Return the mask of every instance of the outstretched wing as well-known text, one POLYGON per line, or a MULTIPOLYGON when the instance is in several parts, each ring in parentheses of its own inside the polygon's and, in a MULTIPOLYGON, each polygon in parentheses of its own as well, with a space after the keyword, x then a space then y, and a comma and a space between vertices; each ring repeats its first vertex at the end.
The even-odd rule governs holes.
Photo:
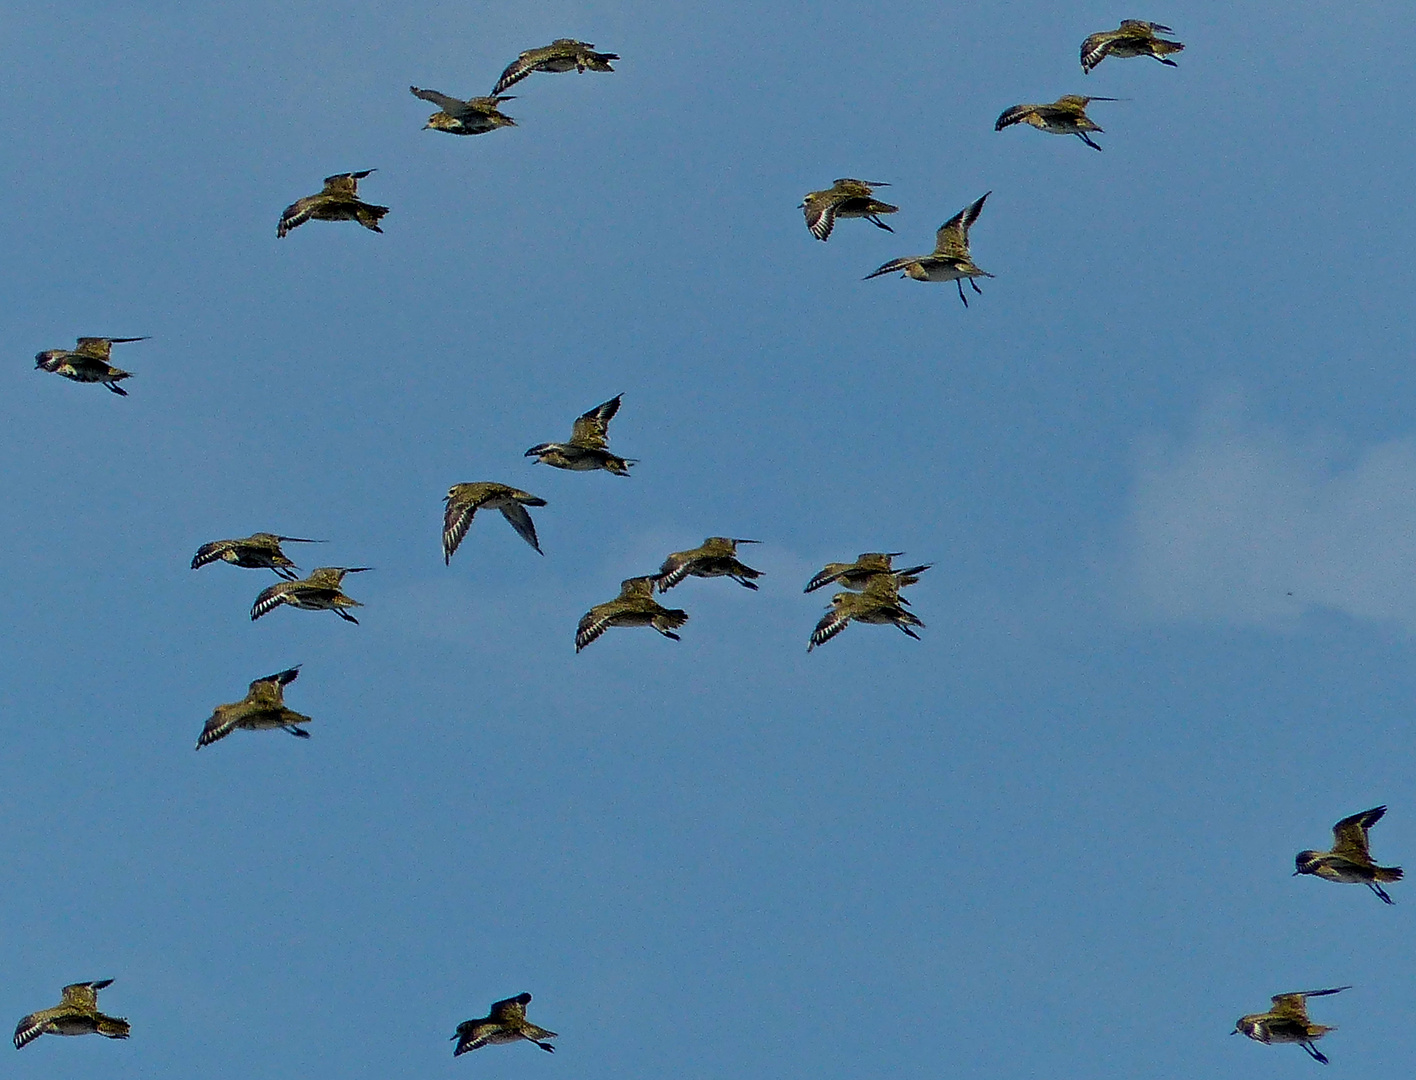
POLYGON ((935 254, 966 261, 969 256, 968 232, 979 216, 990 191, 950 219, 937 231, 935 254))
POLYGON ((1367 830, 1383 817, 1387 808, 1382 805, 1342 819, 1333 827, 1335 841, 1332 853, 1349 857, 1357 856, 1362 861, 1370 858, 1367 830))
POLYGON ((318 196, 308 196, 297 200, 283 211, 278 224, 277 237, 282 238, 291 230, 301 225, 310 219, 320 200, 318 196))
POLYGON ((434 104, 443 111, 450 113, 455 113, 466 108, 466 101, 432 90, 422 89, 410 85, 410 92, 416 97, 434 104))
POLYGON ((851 616, 838 607, 833 605, 832 609, 819 621, 812 634, 808 648, 808 652, 842 632, 850 622, 851 616))
POLYGON ((505 502, 500 508, 502 515, 519 535, 539 553, 544 554, 540 549, 533 521, 524 506, 518 502, 505 502))
POLYGON ((575 643, 577 653, 601 636, 609 626, 617 607, 613 602, 595 606, 582 617, 577 628, 575 643))
POLYGON ((442 537, 442 544, 445 560, 445 565, 450 563, 450 558, 465 537, 479 505, 476 499, 458 499, 448 495, 442 537))
POLYGON ((15 1030, 13 1039, 15 1048, 20 1049, 45 1032, 54 1010, 46 1010, 23 1017, 19 1022, 15 1030))
POLYGON ((300 665, 293 667, 271 675, 265 676, 251 682, 248 688, 248 695, 254 696, 258 694, 265 695, 274 690, 278 698, 281 688, 293 681, 298 677, 300 665))
POLYGON ((253 622, 273 610, 284 602, 291 583, 281 583, 265 588, 257 597, 252 608, 250 617, 253 622))
POLYGON ((376 169, 368 169, 360 171, 334 175, 326 177, 324 181, 324 186, 321 194, 345 197, 352 199, 357 197, 357 191, 358 181, 370 175, 376 169))
POLYGON ((525 78, 535 71, 545 49, 523 51, 516 60, 506 67, 497 81, 492 91, 492 95, 500 95, 503 90, 525 78))
POLYGON ((222 554, 234 546, 234 541, 228 540, 222 540, 208 543, 201 546, 194 556, 191 562, 191 568, 195 570, 203 566, 220 559, 222 554))
POLYGON ((903 272, 910 266, 920 261, 920 256, 909 256, 892 260, 866 276, 863 280, 868 280, 878 276, 897 271, 903 272))
MULTIPOLYGON (((1120 36, 1117 32, 1102 32, 1089 35, 1081 45, 1080 60, 1085 73, 1089 73, 1094 68, 1107 56, 1120 36)), ((1122 27, 1126 26, 1123 20, 1122 27)))
POLYGON ((1029 104, 1018 104, 1003 111, 995 122, 995 131, 1000 131, 1009 126, 1023 122, 1033 113, 1037 110, 1037 106, 1029 104))
POLYGON ((607 450, 608 445, 608 425, 619 409, 623 395, 620 394, 583 414, 574 422, 570 444, 585 449, 607 450))
POLYGON ((827 241, 834 227, 839 200, 835 192, 816 192, 806 199, 802 205, 806 224, 810 231, 818 240, 827 241))
POLYGON ((525 1022, 525 1007, 532 999, 530 994, 524 992, 514 997, 498 1001, 491 1006, 489 1017, 492 1021, 500 1025, 519 1024, 525 1022))

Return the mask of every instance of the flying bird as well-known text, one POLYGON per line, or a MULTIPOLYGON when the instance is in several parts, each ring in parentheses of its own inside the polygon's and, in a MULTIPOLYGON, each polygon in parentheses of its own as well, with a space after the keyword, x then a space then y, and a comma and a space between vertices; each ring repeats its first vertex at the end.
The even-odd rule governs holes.
POLYGON ((1383 805, 1344 818, 1333 827, 1334 843, 1330 851, 1301 851, 1295 858, 1295 875, 1311 874, 1333 882, 1366 884, 1384 903, 1393 904, 1392 900, 1379 883, 1401 881, 1403 874, 1401 867, 1385 867, 1377 865, 1370 856, 1368 830, 1383 817, 1387 808, 1383 805))
POLYGON ((924 627, 924 623, 903 606, 894 576, 890 574, 878 574, 870 579, 861 592, 841 592, 832 596, 831 607, 814 629, 808 647, 808 652, 839 634, 853 621, 879 625, 889 624, 895 626, 908 636, 919 639, 911 627, 924 627))
POLYGON ((1185 47, 1182 43, 1161 38, 1158 34, 1174 32, 1168 26, 1139 20, 1125 19, 1117 30, 1092 34, 1081 45, 1081 63, 1085 73, 1089 73, 1109 55, 1121 58, 1149 56, 1168 66, 1179 66, 1167 56, 1182 51, 1185 47))
POLYGON ((1305 1002, 1306 998, 1335 994, 1352 987, 1343 986, 1338 988, 1280 994, 1273 997, 1271 1011, 1260 1014, 1250 1014, 1240 1018, 1231 1034, 1240 1033, 1265 1044, 1280 1043, 1299 1043, 1318 1062, 1328 1064, 1328 1059, 1312 1043, 1336 1027, 1309 1022, 1305 1002))
POLYGON ((446 565, 465 536, 476 512, 481 509, 499 510, 510 525, 536 552, 541 553, 533 521, 526 506, 540 507, 547 505, 546 500, 501 483, 489 482, 455 484, 444 498, 446 505, 442 537, 442 545, 446 565))
POLYGON ((191 568, 195 570, 215 561, 223 561, 242 568, 266 568, 289 580, 297 580, 295 564, 285 556, 280 547, 281 542, 317 543, 322 541, 259 532, 245 538, 213 541, 202 545, 191 560, 191 568))
POLYGON ((881 229, 893 232, 892 228, 881 220, 878 215, 894 213, 900 208, 873 198, 873 188, 890 186, 884 182, 841 178, 834 181, 832 189, 808 192, 799 208, 803 209, 807 227, 818 240, 827 241, 838 218, 865 218, 881 229))
POLYGON ((258 595, 252 607, 250 618, 254 621, 283 604, 306 610, 332 610, 343 620, 357 624, 358 620, 344 609, 363 605, 345 595, 340 587, 345 574, 367 571, 369 567, 344 568, 340 567, 323 567, 316 569, 305 579, 283 581, 267 588, 258 595))
POLYGON ((747 566, 736 558, 737 544, 754 544, 760 541, 709 536, 697 549, 671 553, 664 561, 657 576, 658 590, 663 593, 690 576, 706 578, 724 576, 749 589, 755 590, 759 587, 751 580, 762 576, 762 572, 747 566))
POLYGON ((223 738, 236 729, 255 730, 282 729, 299 738, 309 738, 309 733, 296 725, 311 722, 311 717, 295 712, 284 705, 282 688, 297 678, 299 670, 298 666, 254 680, 249 685, 246 697, 238 702, 216 706, 199 737, 196 750, 223 738))
POLYGON ((486 1045, 515 1042, 523 1039, 531 1042, 547 1052, 554 1052, 554 1047, 542 1040, 558 1037, 556 1033, 532 1024, 526 1019, 525 1008, 532 999, 531 993, 522 993, 515 997, 494 1002, 487 1017, 465 1021, 459 1024, 453 1037, 457 1042, 454 1057, 478 1049, 486 1045))
POLYGON ((440 110, 432 115, 424 127, 457 135, 474 135, 486 133, 501 127, 516 126, 514 119, 500 112, 498 106, 503 102, 515 99, 509 96, 497 96, 475 97, 463 100, 434 91, 410 86, 410 91, 414 96, 437 105, 440 110))
POLYGON ((924 564, 897 571, 893 569, 892 560, 904 552, 883 553, 879 552, 860 553, 854 563, 829 563, 810 579, 803 591, 809 593, 832 583, 837 583, 848 589, 856 591, 864 589, 870 580, 882 574, 895 576, 898 588, 918 583, 918 575, 931 568, 932 564, 924 564))
POLYGON ((283 237, 291 230, 312 219, 326 221, 356 221, 370 231, 382 232, 379 222, 389 211, 388 207, 370 204, 360 200, 357 193, 358 181, 370 175, 375 169, 326 176, 322 192, 299 199, 284 210, 278 223, 277 237, 283 237))
POLYGON ((1093 101, 1114 101, 1119 99, 1105 97, 1065 95, 1052 104, 1020 104, 1006 109, 996 121, 995 130, 1000 131, 1011 125, 1024 123, 1049 133, 1064 135, 1075 135, 1098 152, 1103 149, 1089 137, 1088 132, 1099 132, 1103 130, 1086 115, 1086 106, 1093 101))
POLYGON ((493 95, 499 95, 507 88, 537 71, 556 73, 574 70, 582 73, 587 70, 602 72, 614 72, 610 62, 621 59, 617 54, 595 52, 593 44, 566 38, 554 40, 549 46, 523 51, 503 72, 492 91, 493 95))
POLYGON ((131 377, 132 373, 112 366, 110 362, 112 344, 148 340, 148 337, 115 338, 93 337, 79 337, 75 350, 48 350, 36 354, 36 368, 82 383, 101 383, 118 396, 127 396, 127 391, 117 385, 118 381, 131 377))
POLYGON ((63 988, 61 1002, 55 1007, 33 1013, 21 1019, 14 1033, 14 1045, 18 1050, 43 1034, 70 1036, 97 1033, 113 1039, 127 1039, 130 1033, 130 1025, 126 1019, 108 1016, 97 1009, 97 992, 112 984, 112 979, 71 984, 63 988))
POLYGON ((608 425, 619 409, 623 393, 582 414, 574 423, 569 443, 542 443, 527 450, 524 456, 538 458, 537 463, 544 463, 557 468, 579 471, 605 470, 619 476, 629 476, 629 467, 638 463, 633 459, 625 459, 608 452, 608 425))
POLYGON ((866 276, 865 280, 896 271, 901 271, 903 275, 924 282, 955 281, 962 301, 967 308, 968 302, 962 287, 962 280, 967 278, 975 292, 982 294, 973 278, 995 276, 980 269, 972 262, 969 250, 969 230, 977 219, 990 191, 942 225, 936 233, 936 247, 930 255, 904 257, 893 260, 866 276))
POLYGON ((652 598, 657 576, 650 575, 627 579, 622 582, 620 594, 616 599, 597 605, 584 615, 578 625, 575 644, 577 653, 595 640, 611 627, 631 627, 650 626, 662 635, 676 641, 681 639, 672 631, 684 625, 688 619, 687 613, 680 609, 666 609, 652 598))

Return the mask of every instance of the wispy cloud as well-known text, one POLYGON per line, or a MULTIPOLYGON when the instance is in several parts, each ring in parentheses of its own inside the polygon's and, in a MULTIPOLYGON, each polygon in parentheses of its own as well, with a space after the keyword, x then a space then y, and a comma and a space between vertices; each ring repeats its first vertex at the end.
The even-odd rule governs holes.
POLYGON ((1126 525, 1129 589, 1148 615, 1273 625, 1291 621, 1307 608, 1326 607, 1358 618, 1396 622, 1416 632, 1416 436, 1366 446, 1337 465, 1333 445, 1319 436, 1295 436, 1252 420, 1240 402, 1229 400, 1207 409, 1187 439, 1150 446, 1141 456, 1126 525))

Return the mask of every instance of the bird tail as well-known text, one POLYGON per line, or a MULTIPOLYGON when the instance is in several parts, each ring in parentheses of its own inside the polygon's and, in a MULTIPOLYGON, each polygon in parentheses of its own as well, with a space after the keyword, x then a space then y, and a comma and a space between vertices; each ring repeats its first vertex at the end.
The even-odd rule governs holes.
POLYGON ((128 1039, 130 1032, 130 1024, 126 1019, 106 1016, 99 1016, 97 1023, 97 1030, 99 1034, 114 1039, 128 1039))
POLYGON ((1401 880, 1404 876, 1402 868, 1398 867, 1376 867, 1374 876, 1377 881, 1387 883, 1401 880))

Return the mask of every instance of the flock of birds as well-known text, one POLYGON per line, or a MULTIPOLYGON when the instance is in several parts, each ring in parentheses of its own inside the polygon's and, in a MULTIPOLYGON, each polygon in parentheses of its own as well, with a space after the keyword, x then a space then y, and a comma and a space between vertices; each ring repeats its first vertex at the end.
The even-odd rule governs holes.
MULTIPOLYGON (((617 597, 590 609, 578 623, 575 639, 577 653, 613 627, 647 626, 675 641, 688 613, 662 606, 655 598, 690 577, 726 577, 753 591, 761 573, 738 559, 738 546, 755 540, 714 536, 695 549, 671 553, 656 573, 624 579, 617 597)), ((896 569, 892 562, 903 552, 866 552, 850 563, 830 563, 809 580, 805 593, 831 585, 841 587, 810 637, 808 652, 837 635, 851 622, 895 626, 911 638, 922 624, 902 594, 931 564, 896 569)), ((220 560, 241 568, 269 569, 282 579, 258 594, 249 615, 253 621, 283 605, 305 610, 328 610, 352 624, 358 621, 347 609, 363 606, 342 591, 344 577, 370 567, 319 567, 302 579, 280 545, 323 541, 259 532, 247 537, 204 543, 190 562, 194 570, 220 560)), ((587 42, 561 38, 544 47, 525 51, 502 72, 489 96, 461 99, 413 86, 410 93, 439 107, 424 128, 460 135, 482 134, 517 123, 500 111, 506 89, 536 72, 612 72, 616 54, 598 52, 587 42)), ((1402 868, 1377 865, 1370 855, 1368 831, 1387 811, 1380 805, 1337 822, 1332 849, 1298 853, 1295 874, 1366 885, 1387 905, 1394 902, 1381 885, 1402 879, 1402 868)), ((479 510, 498 510, 520 537, 542 553, 529 508, 546 506, 546 500, 500 482, 454 484, 446 496, 441 549, 448 564, 479 510)), ((237 730, 283 730, 304 739, 310 717, 285 707, 283 693, 299 674, 298 666, 252 681, 243 700, 217 706, 198 737, 198 750, 237 730)), ((955 282, 965 307, 964 279, 979 293, 975 278, 993 276, 972 263, 968 236, 990 193, 986 193, 940 226, 932 253, 892 259, 866 278, 897 272, 919 281, 955 282)), ((23 1017, 13 1035, 17 1050, 43 1034, 130 1037, 129 1022, 98 1011, 97 996, 113 979, 67 984, 58 1005, 23 1017)), ((577 417, 569 441, 541 443, 524 452, 536 462, 571 471, 606 471, 626 478, 635 462, 610 452, 607 427, 622 405, 621 394, 577 417)), ((1269 1011, 1241 1016, 1232 1032, 1265 1043, 1296 1043, 1321 1064, 1329 1060, 1313 1044, 1334 1028, 1309 1020, 1306 1000, 1349 990, 1350 986, 1275 994, 1269 1011)), ((278 238, 310 220, 355 222, 376 233, 389 208, 360 201, 357 184, 374 169, 328 176, 321 191, 293 202, 279 218, 278 238)), ((880 217, 900 209, 874 197, 883 182, 841 178, 829 189, 809 192, 801 205, 809 231, 819 240, 828 240, 838 219, 861 218, 894 232, 880 217)), ((491 1044, 526 1040, 549 1052, 556 1033, 531 1023, 526 1016, 529 992, 492 1003, 488 1015, 457 1026, 454 1056, 491 1044)), ((1087 74, 1106 58, 1150 57, 1169 67, 1185 45, 1161 36, 1173 31, 1158 23, 1127 19, 1115 30, 1090 35, 1081 46, 1081 65, 1087 74)), ((80 383, 99 383, 119 396, 128 393, 118 384, 133 374, 111 365, 111 346, 147 339, 80 337, 75 349, 39 352, 36 367, 80 383)), ((1004 110, 994 129, 1025 123, 1051 134, 1075 135, 1093 149, 1100 150, 1089 134, 1102 131, 1085 113, 1091 101, 1115 99, 1067 94, 1051 104, 1019 104, 1004 110)))

